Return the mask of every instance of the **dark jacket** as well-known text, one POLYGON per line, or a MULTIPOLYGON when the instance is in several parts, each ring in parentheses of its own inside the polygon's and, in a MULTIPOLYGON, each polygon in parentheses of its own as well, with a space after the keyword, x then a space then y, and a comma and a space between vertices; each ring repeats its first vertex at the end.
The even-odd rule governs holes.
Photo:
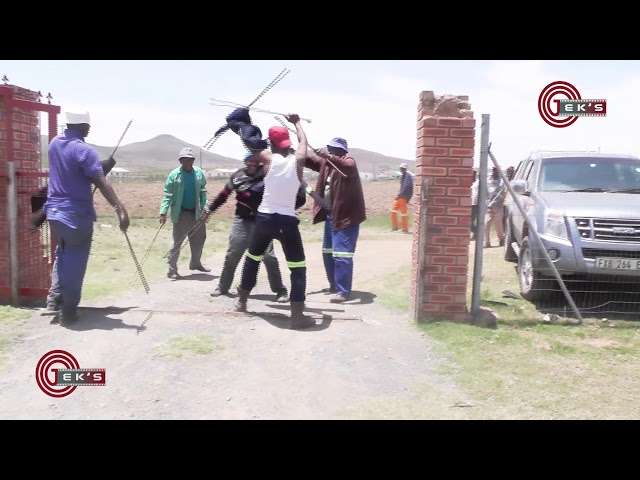
POLYGON ((408 203, 411 199, 413 195, 414 180, 413 176, 410 172, 406 171, 401 177, 400 182, 400 190, 398 194, 398 197, 405 199, 408 203))
MULTIPOLYGON (((254 219, 258 208, 262 200, 264 191, 264 173, 263 169, 259 169, 255 175, 248 175, 245 168, 241 168, 232 174, 229 180, 209 206, 209 211, 214 212, 226 202, 231 193, 236 192, 236 205, 235 216, 246 219, 254 219)), ((306 196, 304 190, 300 188, 297 195, 295 208, 297 209, 303 206, 306 202, 306 196)))
MULTIPOLYGON (((330 173, 331 206, 332 226, 334 230, 341 230, 354 225, 358 225, 366 220, 366 209, 363 190, 359 173, 355 160, 348 155, 340 158, 334 156, 331 161, 347 176, 345 177, 334 171, 333 167, 324 159, 312 153, 305 161, 305 167, 313 170, 319 173, 315 189, 316 194, 324 199, 324 186, 330 173)), ((318 202, 314 202, 313 213, 313 225, 325 221, 327 212, 318 202)))

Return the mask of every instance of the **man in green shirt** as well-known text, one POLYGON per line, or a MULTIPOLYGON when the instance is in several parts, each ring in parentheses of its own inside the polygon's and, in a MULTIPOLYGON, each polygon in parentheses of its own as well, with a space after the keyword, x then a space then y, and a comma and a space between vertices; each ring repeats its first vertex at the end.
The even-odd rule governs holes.
MULTIPOLYGON (((171 208, 170 218, 173 225, 173 245, 169 253, 169 267, 167 275, 170 279, 179 279, 177 264, 181 243, 187 234, 206 210, 207 197, 206 188, 206 178, 203 171, 194 165, 195 157, 191 148, 183 148, 180 153, 179 159, 181 166, 175 169, 169 174, 164 187, 164 194, 161 204, 159 223, 164 224, 167 219, 167 211, 171 208)), ((202 265, 201 259, 204 243, 206 239, 206 224, 202 223, 189 237, 191 256, 189 267, 193 270, 204 272, 212 271, 202 265)))

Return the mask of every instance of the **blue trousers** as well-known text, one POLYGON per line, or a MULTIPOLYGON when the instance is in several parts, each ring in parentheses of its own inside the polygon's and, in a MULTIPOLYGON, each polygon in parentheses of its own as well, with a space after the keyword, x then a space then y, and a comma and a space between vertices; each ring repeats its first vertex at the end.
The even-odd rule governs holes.
POLYGON ((304 302, 306 298, 306 261, 304 249, 299 229, 299 221, 297 217, 277 214, 268 214, 258 213, 255 220, 254 228, 249 241, 249 245, 245 256, 240 287, 243 290, 250 292, 256 285, 259 267, 269 246, 273 240, 280 240, 290 273, 291 289, 290 302, 304 302))
POLYGON ((327 214, 325 225, 323 244, 322 250, 323 254, 323 261, 327 278, 332 289, 335 289, 337 294, 347 297, 351 294, 353 279, 353 259, 359 234, 359 225, 353 225, 341 230, 334 230, 331 221, 331 215, 327 214))
POLYGON ((59 221, 50 220, 50 225, 58 245, 55 254, 55 261, 52 276, 52 284, 48 299, 54 299, 61 301, 62 312, 75 313, 81 299, 82 287, 88 263, 93 235, 93 225, 89 228, 72 228, 59 221))

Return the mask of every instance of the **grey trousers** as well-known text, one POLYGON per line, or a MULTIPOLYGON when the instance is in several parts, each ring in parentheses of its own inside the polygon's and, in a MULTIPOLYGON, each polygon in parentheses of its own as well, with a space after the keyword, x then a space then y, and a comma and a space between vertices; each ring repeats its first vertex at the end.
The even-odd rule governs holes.
MULTIPOLYGON (((169 258, 168 262, 170 271, 177 272, 177 264, 179 257, 180 242, 184 240, 185 236, 195 224, 197 220, 195 216, 195 212, 182 210, 180 214, 177 222, 173 224, 173 245, 169 252, 169 258)), ((193 268, 200 266, 203 249, 206 238, 206 225, 202 224, 190 235, 189 240, 191 255, 189 266, 193 268)))
MULTIPOLYGON (((229 237, 229 244, 219 282, 218 288, 222 293, 227 293, 231 287, 237 267, 244 255, 249 245, 249 241, 253 231, 255 222, 251 220, 235 217, 229 237)), ((264 254, 263 262, 267 272, 269 284, 272 292, 277 293, 287 290, 283 283, 278 261, 273 248, 273 242, 271 242, 264 254)))

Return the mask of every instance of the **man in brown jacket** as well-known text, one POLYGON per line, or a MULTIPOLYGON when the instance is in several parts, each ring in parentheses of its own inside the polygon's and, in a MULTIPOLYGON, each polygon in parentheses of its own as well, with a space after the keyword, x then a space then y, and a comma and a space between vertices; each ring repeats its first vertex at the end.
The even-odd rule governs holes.
POLYGON ((348 155, 348 148, 346 140, 342 138, 334 138, 325 149, 317 150, 306 158, 305 167, 320 173, 314 191, 325 200, 325 205, 330 205, 330 210, 315 202, 313 210, 313 225, 325 221, 323 245, 323 261, 329 285, 328 292, 337 294, 329 301, 339 303, 349 300, 352 292, 353 268, 353 259, 359 232, 360 224, 366 220, 366 209, 360 176, 355 160, 348 155))

